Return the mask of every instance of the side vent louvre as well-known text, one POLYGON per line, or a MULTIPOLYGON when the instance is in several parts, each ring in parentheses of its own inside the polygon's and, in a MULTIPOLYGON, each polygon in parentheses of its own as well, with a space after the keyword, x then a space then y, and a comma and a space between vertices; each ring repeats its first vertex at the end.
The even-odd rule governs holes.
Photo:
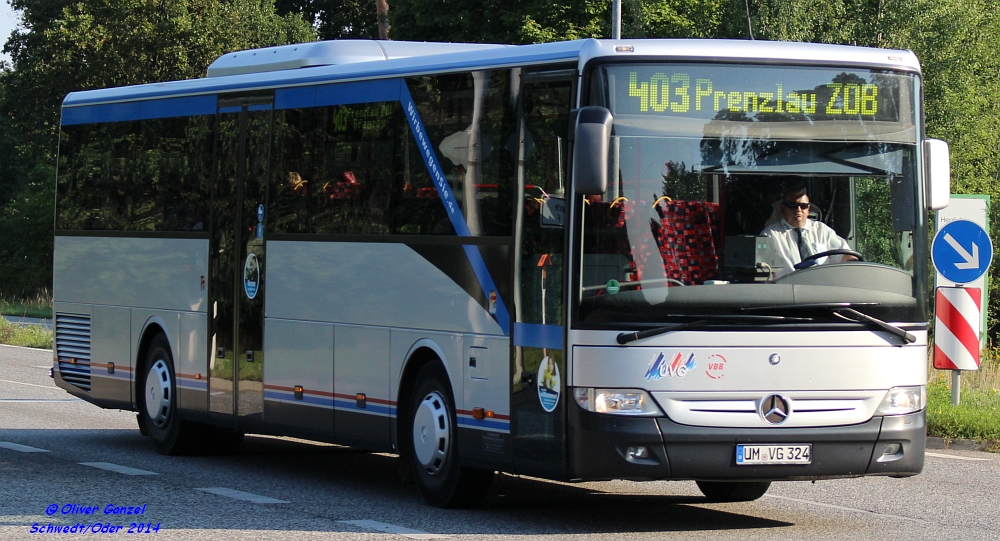
POLYGON ((59 372, 64 381, 88 392, 91 390, 91 323, 90 316, 77 314, 64 314, 56 313, 55 336, 59 372))

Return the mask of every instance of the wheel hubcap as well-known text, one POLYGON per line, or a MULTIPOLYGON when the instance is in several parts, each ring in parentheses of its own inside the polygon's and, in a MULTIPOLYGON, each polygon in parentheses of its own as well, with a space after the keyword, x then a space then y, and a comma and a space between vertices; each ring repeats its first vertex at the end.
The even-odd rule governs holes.
POLYGON ((415 455, 421 466, 430 474, 436 474, 440 472, 447 460, 450 447, 450 417, 447 410, 445 398, 439 393, 435 391, 428 394, 420 403, 415 413, 413 427, 413 439, 415 455))
POLYGON ((161 359, 155 362, 147 374, 145 385, 145 402, 148 416, 157 427, 163 427, 168 421, 172 396, 171 395, 171 381, 170 374, 165 361, 161 359))

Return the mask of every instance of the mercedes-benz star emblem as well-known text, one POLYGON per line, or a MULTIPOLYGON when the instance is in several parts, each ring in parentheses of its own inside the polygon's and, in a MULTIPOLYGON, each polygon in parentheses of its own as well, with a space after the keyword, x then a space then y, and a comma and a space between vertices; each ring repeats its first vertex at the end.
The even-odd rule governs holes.
POLYGON ((779 364, 781 359, 779 354, 775 353, 774 353, 769 356, 769 363, 773 365, 775 365, 779 364))
POLYGON ((759 411, 762 417, 770 424, 779 424, 785 421, 790 413, 790 408, 789 399, 780 395, 769 395, 761 401, 759 411))

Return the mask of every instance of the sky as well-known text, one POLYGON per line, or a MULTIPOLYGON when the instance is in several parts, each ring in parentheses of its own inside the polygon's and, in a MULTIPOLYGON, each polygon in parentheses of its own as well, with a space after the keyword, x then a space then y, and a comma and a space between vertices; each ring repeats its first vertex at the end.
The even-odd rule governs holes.
MULTIPOLYGON (((6 42, 16 25, 17 19, 10 5, 7 0, 0 0, 0 50, 2 50, 2 44, 6 42)), ((10 56, 0 52, 0 60, 10 61, 10 56)))

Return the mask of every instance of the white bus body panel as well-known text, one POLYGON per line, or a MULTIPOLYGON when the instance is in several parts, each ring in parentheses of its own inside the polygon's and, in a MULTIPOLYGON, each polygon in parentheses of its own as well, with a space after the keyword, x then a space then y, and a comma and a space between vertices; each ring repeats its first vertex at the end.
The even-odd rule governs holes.
POLYGON ((53 295, 58 301, 86 304, 96 304, 181 311, 206 311, 206 301, 201 286, 201 277, 207 276, 208 239, 175 239, 56 236, 54 250, 53 295))
POLYGON ((264 346, 264 418, 266 423, 284 427, 291 433, 328 439, 334 435, 334 326, 330 324, 276 319, 266 319, 265 323, 264 346), (295 386, 301 386, 303 390, 301 399, 297 399, 294 390, 295 386))
POLYGON ((205 412, 207 402, 206 387, 207 378, 206 309, 202 280, 207 274, 208 239, 180 239, 56 236, 54 240, 53 297, 58 330, 58 314, 82 314, 90 316, 91 380, 90 399, 106 407, 133 408, 140 400, 133 392, 135 380, 145 375, 135 373, 143 331, 151 324, 159 325, 167 336, 174 358, 180 409, 205 412), (195 373, 201 375, 200 381, 194 378, 195 373))
POLYGON ((425 259, 403 244, 390 243, 374 244, 330 242, 270 241, 267 245, 268 253, 266 317, 401 328, 412 328, 469 333, 503 335, 501 328, 469 294, 425 259))

